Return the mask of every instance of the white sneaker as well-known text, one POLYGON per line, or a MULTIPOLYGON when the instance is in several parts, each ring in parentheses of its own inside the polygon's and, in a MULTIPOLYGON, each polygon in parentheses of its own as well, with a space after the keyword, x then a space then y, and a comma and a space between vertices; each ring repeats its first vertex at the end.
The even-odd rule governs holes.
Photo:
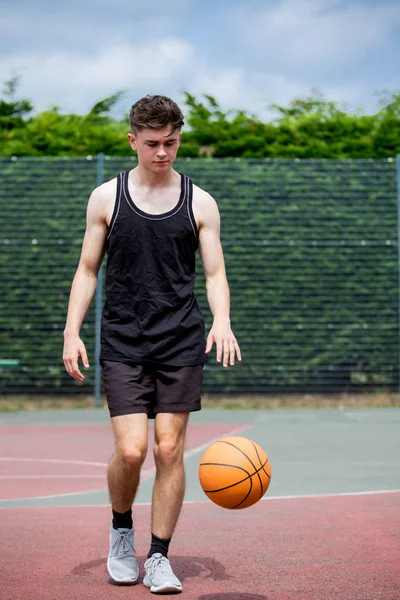
POLYGON ((169 560, 160 553, 154 553, 144 564, 146 572, 143 582, 144 585, 149 588, 151 592, 163 594, 166 593, 178 593, 182 591, 182 585, 178 578, 173 573, 169 560))
POLYGON ((138 580, 139 571, 136 559, 136 554, 134 548, 134 528, 129 529, 125 528, 115 529, 111 524, 110 535, 110 549, 107 564, 107 569, 110 576, 116 583, 134 583, 138 580))

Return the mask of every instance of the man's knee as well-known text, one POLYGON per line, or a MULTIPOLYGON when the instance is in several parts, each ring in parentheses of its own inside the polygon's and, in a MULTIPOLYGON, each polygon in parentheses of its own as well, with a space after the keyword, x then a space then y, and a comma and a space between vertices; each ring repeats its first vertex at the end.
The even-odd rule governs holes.
POLYGON ((181 439, 176 439, 167 437, 158 441, 154 446, 154 453, 156 464, 160 466, 172 466, 183 461, 183 443, 181 439))
POLYGON ((127 467, 134 469, 140 469, 146 457, 147 452, 147 448, 142 447, 134 445, 126 445, 128 446, 123 446, 119 449, 118 454, 121 459, 127 467))

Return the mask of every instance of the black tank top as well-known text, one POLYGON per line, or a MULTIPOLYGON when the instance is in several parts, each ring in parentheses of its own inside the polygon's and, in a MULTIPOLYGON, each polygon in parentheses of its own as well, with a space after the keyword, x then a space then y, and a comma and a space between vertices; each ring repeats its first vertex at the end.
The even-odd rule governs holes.
POLYGON ((107 360, 130 363, 150 362, 178 366, 206 363, 204 320, 194 294, 195 270, 195 254, 198 247, 197 229, 192 208, 193 184, 187 176, 181 174, 181 193, 176 206, 166 213, 154 215, 146 213, 137 207, 129 194, 128 185, 129 170, 118 175, 116 200, 107 238, 107 261, 105 283, 105 303, 102 317, 100 361, 107 360))

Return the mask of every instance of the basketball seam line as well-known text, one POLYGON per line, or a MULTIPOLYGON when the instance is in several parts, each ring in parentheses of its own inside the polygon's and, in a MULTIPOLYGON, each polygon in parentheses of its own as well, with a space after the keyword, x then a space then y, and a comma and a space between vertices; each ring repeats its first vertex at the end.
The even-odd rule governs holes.
MULTIPOLYGON (((259 472, 257 472, 257 474, 259 481, 261 489, 261 493, 260 498, 261 499, 264 494, 263 490, 263 486, 261 478, 259 472)), ((261 468, 262 466, 262 464, 258 453, 257 448, 253 441, 250 443, 252 443, 257 455, 260 465, 261 468)))
MULTIPOLYGON (((250 463, 254 469, 257 469, 256 465, 253 462, 245 452, 240 448, 231 442, 224 440, 217 440, 219 441, 215 443, 224 443, 233 447, 243 454, 250 463)), ((268 457, 266 454, 266 460, 267 458, 265 465, 268 461, 268 457)), ((254 442, 252 441, 251 442, 254 446, 254 442)), ((261 462, 260 460, 260 464, 261 466, 261 462)))
MULTIPOLYGON (((223 491, 244 482, 249 479, 251 479, 254 475, 258 475, 259 471, 263 470, 269 459, 257 470, 251 474, 243 468, 238 466, 220 463, 201 463, 200 466, 220 466, 236 468, 241 470, 247 473, 247 477, 231 485, 215 490, 202 490, 206 493, 213 493, 223 491)), ((266 472, 267 477, 270 479, 270 476, 266 472)))
POLYGON ((236 505, 232 507, 232 509, 236 509, 247 500, 247 499, 251 493, 253 485, 252 479, 252 475, 250 478, 250 487, 248 492, 246 496, 236 505))
MULTIPOLYGON (((259 454, 258 449, 253 440, 252 443, 257 455, 257 457, 264 473, 271 479, 271 478, 265 470, 263 466, 262 467, 262 462, 260 457, 259 454)), ((261 492, 260 499, 265 495, 263 494, 267 491, 266 489, 264 493, 263 486, 263 484, 261 480, 261 477, 259 476, 261 488, 261 492)), ((267 455, 267 461, 265 462, 268 462, 268 457, 267 455)))

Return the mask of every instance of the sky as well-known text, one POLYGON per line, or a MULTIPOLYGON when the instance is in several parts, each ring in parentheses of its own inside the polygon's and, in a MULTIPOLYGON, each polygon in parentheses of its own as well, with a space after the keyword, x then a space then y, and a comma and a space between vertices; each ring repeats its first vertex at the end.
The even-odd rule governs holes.
POLYGON ((185 113, 184 90, 200 99, 203 94, 214 96, 223 110, 241 109, 264 120, 271 117, 271 104, 287 105, 291 99, 307 97, 315 90, 349 110, 373 113, 379 109, 377 91, 400 91, 400 0, 66 0, 0 0, 0 78, 2 84, 14 76, 20 76, 18 96, 30 99, 38 112, 55 105, 65 112, 86 113, 96 102, 121 90, 126 91, 116 110, 121 118, 137 99, 147 94, 166 94, 179 103, 185 113))

